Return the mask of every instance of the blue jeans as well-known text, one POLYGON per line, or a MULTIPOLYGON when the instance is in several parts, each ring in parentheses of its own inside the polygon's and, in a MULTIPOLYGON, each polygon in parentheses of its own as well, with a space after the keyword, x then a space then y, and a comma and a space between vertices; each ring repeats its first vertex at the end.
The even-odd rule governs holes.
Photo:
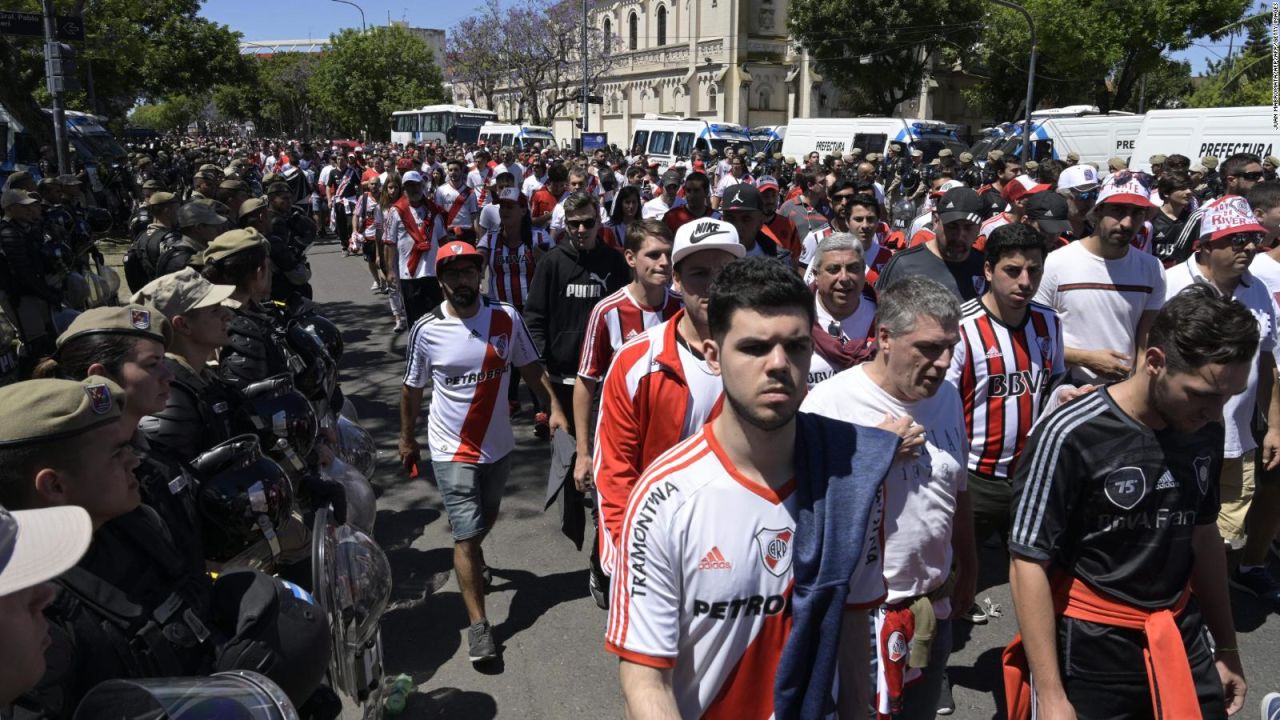
POLYGON ((469 539, 485 534, 497 516, 510 468, 510 454, 497 462, 486 464, 479 464, 459 462, 432 462, 434 474, 449 519, 452 536, 455 542, 469 539))

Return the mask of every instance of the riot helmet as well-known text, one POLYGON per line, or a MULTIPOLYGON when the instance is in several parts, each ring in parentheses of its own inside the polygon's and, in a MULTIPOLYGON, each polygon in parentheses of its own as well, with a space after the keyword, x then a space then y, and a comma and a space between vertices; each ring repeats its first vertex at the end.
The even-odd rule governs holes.
POLYGON ((336 366, 329 360, 327 351, 320 339, 297 322, 291 322, 286 331, 286 337, 289 348, 299 360, 294 373, 295 387, 309 400, 327 400, 332 394, 337 382, 336 366))
POLYGON ((310 314, 303 317, 299 321, 305 329, 309 331, 319 339, 325 348, 330 359, 335 365, 341 360, 344 350, 344 345, 341 333, 336 324, 319 314, 310 314))
POLYGON ((335 428, 337 439, 337 454, 354 467, 366 478, 371 480, 378 461, 378 451, 370 433, 357 422, 340 413, 337 418, 335 428))
POLYGON ((199 484, 196 505, 200 518, 206 557, 210 560, 221 562, 232 558, 254 543, 265 538, 275 553, 279 551, 277 529, 286 522, 293 505, 293 490, 285 471, 274 461, 263 456, 257 436, 247 434, 234 437, 199 456, 191 463, 199 484))
POLYGON ((249 402, 250 412, 249 421, 267 453, 283 463, 291 473, 303 470, 301 458, 305 458, 313 449, 317 438, 318 424, 314 408, 302 395, 295 390, 292 377, 287 374, 279 374, 247 386, 242 392, 249 402), (282 439, 298 461, 280 458, 278 445, 282 439))

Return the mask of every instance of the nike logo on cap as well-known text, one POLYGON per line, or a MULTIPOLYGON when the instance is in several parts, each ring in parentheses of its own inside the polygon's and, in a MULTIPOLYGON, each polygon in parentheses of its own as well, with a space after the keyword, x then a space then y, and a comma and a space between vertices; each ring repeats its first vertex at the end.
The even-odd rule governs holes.
POLYGON ((689 238, 690 244, 697 244, 711 236, 728 233, 726 229, 716 223, 701 223, 695 227, 689 238))

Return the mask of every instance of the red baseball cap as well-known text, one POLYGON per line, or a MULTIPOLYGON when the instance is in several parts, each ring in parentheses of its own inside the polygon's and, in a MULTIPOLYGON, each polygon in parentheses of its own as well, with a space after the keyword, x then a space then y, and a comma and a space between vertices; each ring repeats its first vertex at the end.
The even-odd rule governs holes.
POLYGON ((483 257, 473 245, 465 241, 459 240, 449 240, 441 245, 437 253, 435 266, 437 275, 445 263, 464 257, 473 257, 483 262, 483 257))
POLYGON ((1038 183, 1028 175, 1023 174, 1018 176, 1011 182, 1004 186, 1002 193, 1003 198, 1009 203, 1014 203, 1026 195, 1042 192, 1051 189, 1051 185, 1044 183, 1038 183))

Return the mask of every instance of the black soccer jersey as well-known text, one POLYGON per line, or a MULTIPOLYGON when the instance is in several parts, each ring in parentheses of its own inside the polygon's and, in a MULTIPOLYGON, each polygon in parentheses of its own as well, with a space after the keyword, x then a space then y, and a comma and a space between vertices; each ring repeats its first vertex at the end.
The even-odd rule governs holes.
POLYGON ((1049 563, 1087 582, 1093 588, 1138 607, 1156 609, 1172 605, 1188 583, 1193 561, 1192 536, 1195 526, 1215 523, 1219 507, 1217 481, 1222 461, 1223 427, 1213 423, 1192 434, 1148 428, 1121 411, 1104 387, 1060 408, 1034 428, 1015 473, 1012 528, 1008 545, 1012 554, 1049 563))

